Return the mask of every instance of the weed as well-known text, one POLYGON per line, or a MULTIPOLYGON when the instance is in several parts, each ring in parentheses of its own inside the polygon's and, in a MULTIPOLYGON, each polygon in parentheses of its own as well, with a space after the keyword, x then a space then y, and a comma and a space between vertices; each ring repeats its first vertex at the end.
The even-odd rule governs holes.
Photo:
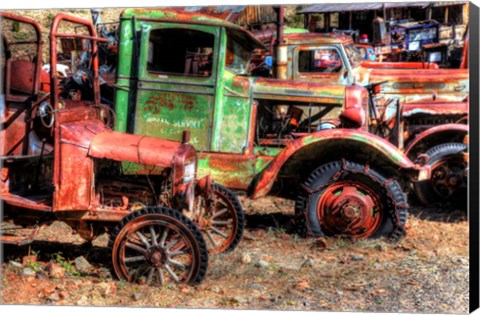
POLYGON ((126 287, 127 283, 125 280, 120 280, 118 284, 118 288, 120 289, 124 289, 126 287))
POLYGON ((75 267, 72 263, 68 262, 63 256, 63 254, 62 252, 58 252, 54 254, 54 260, 63 268, 64 268, 66 273, 70 276, 80 276, 81 274, 75 267))
POLYGON ((30 268, 34 271, 37 272, 42 269, 42 266, 36 261, 28 260, 25 265, 26 267, 30 268))
POLYGON ((348 247, 350 243, 347 240, 343 239, 339 239, 336 243, 337 247, 340 248, 344 248, 348 247))
POLYGON ((52 22, 55 16, 55 14, 51 13, 49 13, 46 18, 48 22, 47 24, 50 25, 52 22))

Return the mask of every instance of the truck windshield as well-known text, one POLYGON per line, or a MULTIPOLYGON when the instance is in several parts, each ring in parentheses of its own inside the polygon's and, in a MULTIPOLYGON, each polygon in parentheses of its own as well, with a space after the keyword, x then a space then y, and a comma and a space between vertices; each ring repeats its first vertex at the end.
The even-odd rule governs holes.
POLYGON ((409 36, 409 41, 431 40, 435 40, 437 32, 435 28, 426 28, 424 29, 418 29, 410 30, 409 33, 408 38, 409 36))
POLYGON ((352 68, 359 66, 363 59, 361 54, 358 50, 353 43, 352 44, 348 44, 344 45, 345 51, 349 60, 350 64, 351 64, 352 68))
POLYGON ((226 63, 226 67, 236 74, 248 74, 250 69, 251 51, 244 47, 241 43, 231 36, 228 36, 227 42, 226 63))

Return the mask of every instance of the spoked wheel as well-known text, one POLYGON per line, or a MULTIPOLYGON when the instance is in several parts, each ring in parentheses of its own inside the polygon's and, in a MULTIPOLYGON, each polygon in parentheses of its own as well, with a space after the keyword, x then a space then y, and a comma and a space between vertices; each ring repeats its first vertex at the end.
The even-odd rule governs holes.
POLYGON ((406 197, 397 181, 392 179, 388 180, 375 171, 362 165, 351 162, 336 161, 322 165, 313 172, 305 183, 305 189, 298 194, 295 208, 296 212, 296 223, 300 233, 305 236, 343 235, 354 238, 365 238, 376 237, 384 235, 388 236, 393 240, 397 240, 404 235, 404 227, 406 223, 408 207, 406 197))
POLYGON ((446 143, 434 147, 428 150, 425 154, 429 156, 429 160, 427 164, 431 166, 431 180, 415 183, 415 191, 420 201, 425 205, 437 203, 447 203, 466 208, 467 202, 467 179, 465 174, 465 170, 467 166, 465 162, 462 153, 466 150, 466 145, 461 143, 446 143))
POLYGON ((180 283, 199 284, 203 279, 207 270, 208 260, 208 254, 205 242, 198 228, 187 218, 177 211, 164 207, 147 207, 141 210, 136 211, 124 218, 111 235, 109 245, 112 250, 112 260, 114 269, 118 277, 123 280, 144 284, 162 286, 168 283, 180 283))
POLYGON ((194 208, 190 216, 200 229, 206 242, 210 254, 215 254, 232 251, 239 243, 243 235, 245 222, 245 217, 243 209, 237 198, 232 191, 214 182, 212 195, 210 200, 201 195, 196 196, 194 208))

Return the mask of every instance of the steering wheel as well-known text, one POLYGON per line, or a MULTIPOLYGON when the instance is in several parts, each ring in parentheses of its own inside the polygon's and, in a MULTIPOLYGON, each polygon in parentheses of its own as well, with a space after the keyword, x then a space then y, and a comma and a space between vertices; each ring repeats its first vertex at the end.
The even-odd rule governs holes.
POLYGON ((38 112, 40 117, 40 121, 43 126, 47 128, 51 128, 53 126, 54 120, 54 110, 50 103, 46 101, 43 101, 39 106, 38 112))

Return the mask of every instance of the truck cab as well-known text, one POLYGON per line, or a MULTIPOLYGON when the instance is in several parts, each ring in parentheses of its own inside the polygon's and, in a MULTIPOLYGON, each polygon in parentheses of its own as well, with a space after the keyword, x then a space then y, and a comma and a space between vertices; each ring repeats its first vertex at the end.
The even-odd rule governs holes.
MULTIPOLYGON (((311 82, 366 85, 377 82, 388 81, 382 88, 380 96, 397 97, 404 103, 435 102, 464 102, 468 96, 469 86, 468 71, 461 69, 438 69, 434 63, 425 63, 395 62, 383 63, 365 62, 350 36, 328 34, 308 33, 306 34, 285 34, 285 45, 278 50, 286 50, 287 58, 285 70, 279 71, 276 77, 280 78, 311 82), (329 61, 332 59, 340 60, 334 64, 329 61), (429 70, 419 72, 420 69, 429 70)), ((273 52, 276 56, 279 52, 273 52)))

